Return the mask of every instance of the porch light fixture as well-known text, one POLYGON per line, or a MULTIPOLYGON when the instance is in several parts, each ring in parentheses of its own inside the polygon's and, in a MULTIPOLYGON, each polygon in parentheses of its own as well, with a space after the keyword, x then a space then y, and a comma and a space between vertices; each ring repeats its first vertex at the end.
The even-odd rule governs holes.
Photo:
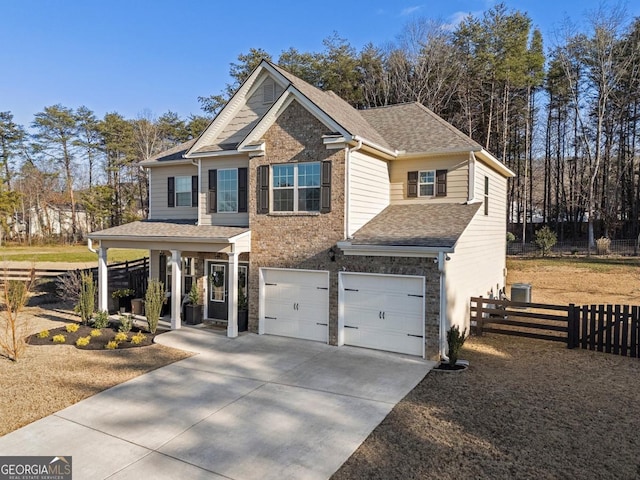
POLYGON ((330 261, 334 262, 336 261, 335 256, 336 256, 336 252, 332 246, 328 251, 328 253, 330 261))

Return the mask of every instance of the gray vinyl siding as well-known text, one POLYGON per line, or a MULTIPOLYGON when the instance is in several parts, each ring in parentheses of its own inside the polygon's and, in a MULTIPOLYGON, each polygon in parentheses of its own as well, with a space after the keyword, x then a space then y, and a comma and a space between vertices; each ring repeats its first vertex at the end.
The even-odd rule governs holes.
MULTIPOLYGON (((208 192, 209 188, 208 181, 208 170, 213 169, 246 168, 250 165, 248 158, 226 157, 211 159, 202 159, 201 170, 199 201, 200 215, 200 221, 202 225, 231 226, 249 226, 249 216, 248 212, 242 213, 217 213, 213 214, 209 212, 208 197, 208 192)), ((248 205, 248 210, 252 206, 248 205)))
POLYGON ((468 154, 453 156, 431 157, 393 160, 390 164, 390 200, 392 204, 413 203, 423 202, 428 203, 461 203, 467 201, 468 187, 468 154), (407 198, 407 173, 411 171, 421 171, 423 170, 447 170, 447 195, 442 197, 427 197, 407 198))
POLYGON ((264 97, 264 85, 275 85, 275 94, 274 99, 281 95, 284 90, 282 86, 276 83, 271 77, 267 77, 254 91, 252 95, 248 98, 246 103, 231 120, 220 134, 215 142, 219 144, 234 143, 241 142, 262 117, 274 102, 265 102, 264 97))
POLYGON ((446 262, 447 308, 447 318, 454 324, 469 329, 469 301, 471 296, 488 296, 491 291, 496 294, 499 289, 504 287, 506 272, 506 198, 507 180, 478 159, 475 169, 475 199, 482 204, 484 197, 484 179, 486 175, 489 179, 489 215, 484 215, 484 205, 482 205, 456 244, 454 253, 450 255, 451 260, 446 262))
POLYGON ((149 219, 155 220, 164 219, 186 220, 191 219, 197 222, 198 216, 198 212, 196 207, 168 207, 167 203, 168 195, 168 189, 167 185, 169 177, 188 176, 198 175, 198 167, 192 164, 187 163, 184 165, 157 167, 150 169, 149 194, 149 219))
POLYGON ((351 153, 349 169, 350 174, 349 195, 349 232, 350 236, 389 205, 389 178, 388 165, 386 161, 377 159, 357 151, 351 153))

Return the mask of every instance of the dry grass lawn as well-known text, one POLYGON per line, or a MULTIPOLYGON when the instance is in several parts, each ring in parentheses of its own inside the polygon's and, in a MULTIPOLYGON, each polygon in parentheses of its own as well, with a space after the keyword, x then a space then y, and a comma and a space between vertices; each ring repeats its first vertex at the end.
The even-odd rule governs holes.
MULTIPOLYGON (((361 479, 586 479, 640 479, 640 360, 584 350, 568 350, 561 343, 487 334, 483 338, 470 337, 460 355, 471 362, 470 369, 461 373, 431 372, 388 416, 332 478, 336 480, 361 479)), ((640 270, 638 260, 536 259, 509 259, 508 283, 523 282, 532 283, 533 301, 553 304, 640 303, 640 270)))
MULTIPOLYGON (((0 376, 2 383, 0 394, 0 436, 113 386, 152 370, 190 356, 190 353, 157 345, 123 350, 107 351, 79 350, 69 345, 54 346, 28 346, 23 356, 16 363, 0 356, 0 376)), ((31 307, 25 313, 29 323, 29 331, 33 333, 62 326, 78 319, 67 312, 31 307)))

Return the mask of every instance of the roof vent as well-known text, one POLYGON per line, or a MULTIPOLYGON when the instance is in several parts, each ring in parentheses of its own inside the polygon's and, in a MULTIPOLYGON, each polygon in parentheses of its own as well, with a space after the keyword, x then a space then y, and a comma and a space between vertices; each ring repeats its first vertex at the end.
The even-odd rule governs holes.
POLYGON ((268 81, 263 84, 263 100, 264 104, 273 103, 275 99, 275 82, 271 81, 268 81))

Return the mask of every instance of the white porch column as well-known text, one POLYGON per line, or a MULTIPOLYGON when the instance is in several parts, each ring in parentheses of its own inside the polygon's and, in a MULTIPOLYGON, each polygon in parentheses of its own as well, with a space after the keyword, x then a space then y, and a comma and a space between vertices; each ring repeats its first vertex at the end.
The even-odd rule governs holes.
POLYGON ((108 311, 108 281, 107 258, 107 253, 108 249, 101 246, 98 250, 98 311, 108 311))
POLYGON ((182 272, 181 251, 177 250, 171 250, 172 285, 171 286, 171 330, 181 328, 181 316, 182 294, 181 288, 182 282, 182 272))
POLYGON ((238 291, 238 253, 234 252, 230 252, 228 255, 228 269, 229 273, 228 278, 228 319, 227 336, 233 338, 238 337, 238 322, 237 313, 238 291))

